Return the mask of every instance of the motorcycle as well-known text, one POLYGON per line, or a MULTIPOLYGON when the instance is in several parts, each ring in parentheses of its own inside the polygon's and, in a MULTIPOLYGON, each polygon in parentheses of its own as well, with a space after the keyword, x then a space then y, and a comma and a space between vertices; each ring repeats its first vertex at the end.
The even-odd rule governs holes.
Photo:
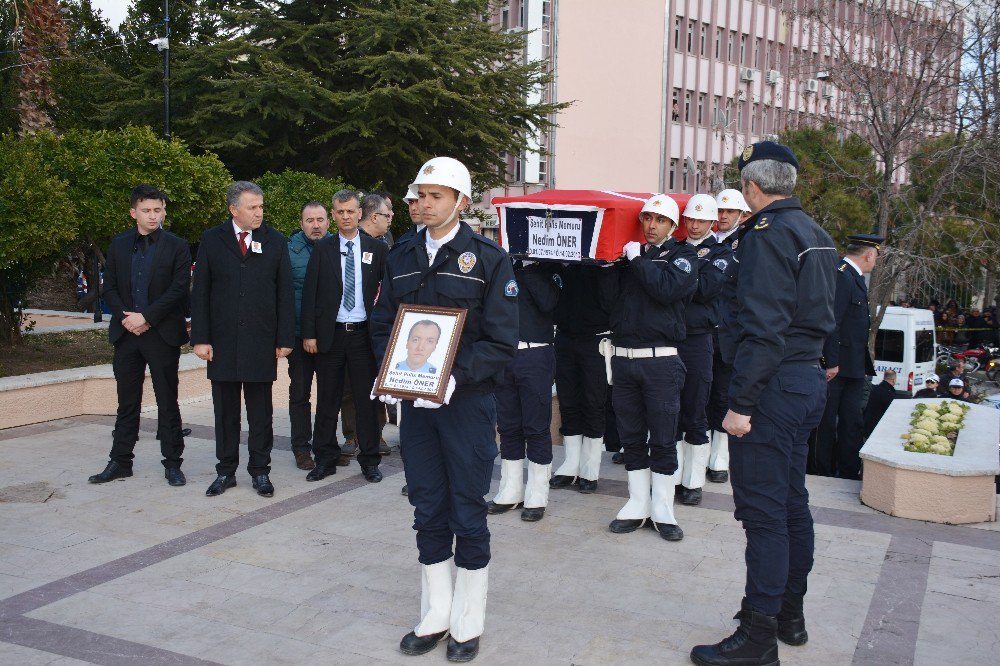
POLYGON ((996 359, 1000 354, 1000 347, 983 345, 978 347, 959 352, 952 352, 951 357, 957 360, 959 359, 963 361, 966 371, 970 373, 976 372, 981 368, 988 364, 989 360, 996 359))

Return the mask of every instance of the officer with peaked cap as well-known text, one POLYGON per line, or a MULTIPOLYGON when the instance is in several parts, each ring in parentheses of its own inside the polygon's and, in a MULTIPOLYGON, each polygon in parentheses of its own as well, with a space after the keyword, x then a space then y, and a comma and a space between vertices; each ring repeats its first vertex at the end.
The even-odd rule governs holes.
POLYGON ((678 469, 676 437, 680 390, 684 382, 684 365, 677 353, 677 347, 685 338, 685 305, 697 288, 696 254, 692 247, 671 237, 678 225, 679 209, 670 196, 659 194, 645 201, 639 217, 644 243, 633 241, 625 244, 623 251, 625 260, 608 269, 601 285, 601 294, 611 312, 611 338, 602 343, 604 353, 610 359, 613 403, 628 476, 629 499, 608 528, 615 533, 632 533, 652 518, 652 526, 665 540, 678 541, 684 537, 672 510, 678 469))
POLYGON ((881 251, 884 238, 869 234, 849 235, 846 254, 836 269, 836 297, 834 311, 836 327, 824 344, 823 361, 828 382, 827 399, 823 418, 816 436, 815 448, 810 459, 812 473, 859 480, 861 468, 859 452, 863 442, 863 408, 866 377, 876 374, 868 346, 870 323, 868 292, 864 275, 871 272, 881 251))
MULTIPOLYGON (((403 303, 464 308, 467 313, 443 404, 423 399, 401 402, 401 450, 410 503, 414 506, 414 526, 422 571, 421 618, 416 627, 401 640, 400 651, 412 655, 425 654, 450 632, 447 654, 450 661, 469 661, 477 655, 484 623, 490 546, 485 495, 489 489, 496 453, 496 407, 493 395, 499 377, 516 354, 518 338, 517 286, 508 254, 499 246, 475 232, 458 217, 472 200, 471 177, 461 161, 438 156, 424 163, 411 187, 418 191, 423 230, 387 257, 380 297, 373 316, 375 351, 380 360, 385 355, 399 306, 403 303), (453 556, 458 573, 453 586, 451 569, 453 556)), ((379 396, 384 402, 393 403, 396 398, 379 396)))
POLYGON ((753 213, 739 231, 734 261, 729 265, 720 333, 724 345, 723 356, 734 361, 729 393, 729 410, 722 424, 730 436, 731 475, 736 519, 741 521, 747 537, 745 597, 737 614, 740 624, 733 635, 713 645, 695 646, 690 655, 693 662, 705 666, 761 666, 779 663, 777 640, 799 646, 807 641, 802 604, 813 560, 814 532, 805 483, 808 432, 820 422, 826 395, 826 378, 820 363, 824 342, 834 327, 833 311, 837 254, 830 236, 802 211, 800 201, 792 196, 799 165, 793 153, 785 146, 769 141, 747 146, 739 161, 742 191, 753 213))
MULTIPOLYGON (((727 483, 729 476, 728 470, 729 460, 728 435, 722 427, 722 422, 728 410, 728 392, 732 369, 731 364, 723 360, 718 328, 713 330, 713 348, 712 381, 707 416, 710 429, 710 450, 706 474, 707 480, 716 483, 727 483)), ((741 192, 734 189, 724 189, 715 197, 718 210, 718 227, 715 233, 719 243, 724 245, 732 251, 738 228, 751 212, 741 192)))
POLYGON ((697 289, 685 308, 686 337, 678 346, 678 351, 686 369, 684 383, 681 393, 682 408, 678 417, 677 448, 680 463, 680 502, 686 505, 700 505, 710 453, 707 412, 713 375, 713 335, 718 323, 718 299, 723 287, 725 272, 732 257, 732 251, 727 244, 717 242, 711 228, 719 218, 715 198, 705 194, 695 194, 689 199, 682 217, 687 235, 684 243, 692 248, 697 258, 694 264, 698 277, 697 289))

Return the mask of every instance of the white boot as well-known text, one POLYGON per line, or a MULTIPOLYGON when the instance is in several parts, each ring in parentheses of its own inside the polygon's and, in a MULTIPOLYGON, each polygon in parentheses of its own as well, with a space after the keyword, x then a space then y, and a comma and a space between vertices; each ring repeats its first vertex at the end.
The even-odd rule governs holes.
POLYGON ((526 509, 533 508, 543 508, 547 506, 549 487, 549 481, 551 469, 551 464, 543 465, 534 463, 529 460, 527 482, 524 495, 524 506, 526 509))
POLYGON ((585 480, 596 482, 600 476, 600 467, 604 445, 603 438, 597 438, 583 437, 582 450, 579 473, 579 477, 585 480))
POLYGON ((452 558, 442 562, 431 565, 422 565, 421 620, 413 632, 418 636, 425 636, 449 630, 453 601, 452 566, 452 558))
POLYGON ((712 431, 712 435, 710 447, 710 454, 708 463, 708 467, 714 471, 728 471, 729 456, 728 439, 728 434, 723 431, 712 431))
POLYGON ((635 520, 648 519, 651 514, 651 470, 647 468, 627 472, 628 478, 629 499, 615 517, 619 520, 635 520))
POLYGON ((678 481, 680 480, 685 462, 685 455, 687 451, 684 440, 676 441, 676 451, 678 467, 676 474, 678 481))
POLYGON ((684 487, 690 489, 697 489, 702 488, 705 484, 705 472, 710 453, 710 447, 708 444, 698 445, 693 445, 683 441, 681 444, 685 449, 681 482, 684 487))
POLYGON ((557 469, 554 476, 558 477, 561 476, 569 477, 574 480, 579 474, 581 454, 583 439, 583 435, 568 435, 563 437, 564 461, 561 466, 557 469))
POLYGON ((478 637, 483 633, 488 585, 488 566, 477 570, 470 570, 459 567, 457 571, 457 575, 450 617, 450 632, 455 641, 465 642, 478 637))
POLYGON ((655 473, 651 474, 651 489, 652 499, 651 514, 654 526, 664 539, 674 541, 683 539, 683 531, 679 528, 673 511, 674 489, 680 474, 680 470, 671 475, 667 475, 655 473))
POLYGON ((515 507, 523 502, 525 491, 523 472, 523 459, 513 460, 501 459, 501 477, 498 491, 492 502, 497 505, 515 507))

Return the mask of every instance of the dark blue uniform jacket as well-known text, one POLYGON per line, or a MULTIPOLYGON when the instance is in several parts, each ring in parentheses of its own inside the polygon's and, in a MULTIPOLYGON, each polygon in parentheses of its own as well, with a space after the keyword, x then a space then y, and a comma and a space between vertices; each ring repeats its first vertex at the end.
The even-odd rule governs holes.
POLYGON ((874 367, 868 348, 868 340, 870 328, 869 304, 867 290, 863 277, 846 260, 842 260, 836 270, 836 293, 834 305, 834 315, 836 326, 824 345, 823 355, 824 367, 830 368, 839 367, 838 376, 859 379, 868 376, 875 376, 874 367))
POLYGON ((502 378, 503 370, 516 354, 518 338, 518 290, 509 256, 500 246, 473 232, 465 222, 460 228, 455 238, 438 250, 433 263, 429 265, 426 247, 426 229, 420 230, 412 241, 399 241, 386 259, 386 269, 372 319, 374 352, 380 364, 384 356, 399 305, 403 303, 463 308, 468 311, 452 372, 456 382, 456 395, 490 393, 502 378))
POLYGON ((729 408, 742 415, 751 415, 761 392, 782 362, 819 362, 825 341, 835 325, 833 314, 837 252, 831 237, 802 210, 798 199, 793 197, 774 202, 749 218, 733 240, 735 255, 727 270, 720 333, 724 360, 733 362, 733 373, 729 391, 729 408))
POLYGON ((687 336, 715 332, 719 319, 719 298, 725 284, 725 273, 732 259, 733 254, 729 244, 718 242, 713 234, 696 246, 690 246, 697 257, 696 265, 698 276, 698 286, 686 309, 685 323, 687 336))
POLYGON ((525 267, 516 261, 514 271, 519 291, 518 298, 520 341, 536 343, 552 343, 554 336, 554 311, 559 301, 562 278, 555 273, 557 266, 550 263, 537 263, 525 267))

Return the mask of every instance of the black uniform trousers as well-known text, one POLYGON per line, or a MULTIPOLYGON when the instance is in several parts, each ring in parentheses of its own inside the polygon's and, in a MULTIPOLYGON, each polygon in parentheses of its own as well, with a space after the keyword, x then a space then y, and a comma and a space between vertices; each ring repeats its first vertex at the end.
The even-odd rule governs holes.
POLYGON ((179 468, 183 461, 184 441, 180 434, 181 420, 178 402, 178 368, 180 348, 166 343, 154 330, 138 336, 128 333, 119 338, 114 347, 113 370, 116 381, 118 404, 110 460, 128 468, 132 467, 135 445, 138 438, 144 379, 148 365, 157 405, 162 463, 165 468, 179 468))
POLYGON ((502 383, 494 390, 497 406, 497 421, 500 438, 501 458, 509 460, 520 460, 526 457, 529 461, 542 465, 550 464, 553 460, 551 430, 552 402, 551 391, 555 367, 554 347, 550 346, 520 349, 505 370, 502 383))
POLYGON ((605 361, 598 348, 602 335, 590 335, 571 337, 557 332, 555 339, 556 368, 555 377, 561 420, 560 434, 565 435, 581 435, 591 438, 603 438, 605 430, 605 403, 608 387, 605 361))
POLYGON ((719 343, 717 337, 713 336, 712 380, 708 406, 706 412, 709 428, 715 431, 724 432, 722 423, 728 411, 728 392, 733 370, 732 366, 723 361, 719 343))
POLYGON ((621 441, 618 434, 617 419, 613 404, 613 385, 607 386, 607 396, 605 406, 606 420, 604 442, 606 451, 616 453, 620 451, 621 447, 621 441))
POLYGON ((454 554, 456 566, 472 570, 486 567, 490 560, 490 535, 487 525, 487 504, 484 496, 489 490, 497 449, 495 441, 496 423, 496 401, 491 393, 453 397, 449 404, 435 409, 415 408, 412 401, 402 401, 400 438, 406 444, 401 449, 409 500, 414 509, 414 527, 421 564, 429 565, 448 560, 454 554))
POLYGON ((680 404, 679 395, 684 381, 685 367, 678 355, 661 357, 633 359, 618 356, 612 357, 613 393, 614 408, 617 415, 618 432, 624 452, 625 469, 629 471, 650 468, 653 473, 672 475, 678 467, 675 435, 680 404))
POLYGON ((708 425, 707 410, 712 382, 713 358, 713 345, 711 333, 689 335, 689 336, 677 346, 678 353, 686 368, 683 386, 681 390, 681 403, 683 407, 679 414, 676 440, 683 440, 693 445, 707 444, 709 440, 707 435, 708 425))
POLYGON ((309 452, 311 448, 311 440, 313 432, 312 420, 313 420, 312 408, 310 400, 313 378, 316 373, 316 355, 304 351, 301 338, 296 338, 292 353, 288 356, 289 394, 289 415, 291 434, 291 445, 293 452, 309 452))
POLYGON ((751 431, 742 437, 729 437, 730 470, 735 506, 735 518, 742 522, 747 540, 745 556, 747 571, 745 594, 749 603, 757 611, 774 617, 780 609, 782 597, 786 590, 797 595, 805 595, 808 575, 813 565, 814 533, 805 480, 809 433, 820 422, 826 397, 824 372, 817 363, 800 362, 781 364, 762 392, 751 416, 751 431))
POLYGON ((252 476, 270 473, 270 455, 273 445, 273 415, 272 392, 273 382, 244 382, 212 381, 212 391, 216 433, 216 454, 218 461, 216 468, 218 475, 233 475, 239 466, 239 450, 241 423, 240 397, 241 391, 245 402, 249 432, 248 439, 248 458, 247 471, 252 476))
POLYGON ((340 447, 337 441, 337 419, 340 412, 345 380, 349 381, 355 400, 359 452, 357 458, 360 466, 374 466, 380 464, 375 408, 370 396, 377 371, 367 326, 350 332, 338 326, 330 350, 317 354, 317 405, 316 424, 313 442, 313 451, 317 464, 331 465, 336 463, 340 454, 340 447))
POLYGON ((825 408, 816 437, 815 451, 812 460, 812 472, 816 474, 851 479, 859 479, 861 467, 859 452, 863 443, 863 406, 865 378, 846 378, 838 375, 828 383, 827 399, 825 408))

